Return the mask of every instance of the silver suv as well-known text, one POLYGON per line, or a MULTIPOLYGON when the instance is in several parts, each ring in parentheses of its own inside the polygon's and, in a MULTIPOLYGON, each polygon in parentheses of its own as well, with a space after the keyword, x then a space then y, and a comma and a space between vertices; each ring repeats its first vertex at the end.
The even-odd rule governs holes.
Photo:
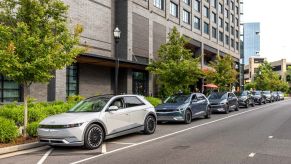
POLYGON ((154 108, 144 97, 135 95, 120 95, 116 96, 110 95, 105 95, 88 98, 80 102, 67 112, 62 114, 51 116, 41 121, 38 130, 39 141, 51 145, 76 145, 80 146, 84 145, 88 149, 96 149, 102 144, 103 140, 127 134, 135 132, 142 131, 146 134, 150 134, 155 133, 157 118, 154 108))

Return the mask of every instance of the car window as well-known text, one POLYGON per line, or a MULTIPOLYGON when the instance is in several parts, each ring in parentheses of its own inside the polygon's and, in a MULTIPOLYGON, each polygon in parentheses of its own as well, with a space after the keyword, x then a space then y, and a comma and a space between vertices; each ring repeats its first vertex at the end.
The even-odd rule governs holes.
POLYGON ((206 99, 203 95, 199 94, 198 96, 198 100, 205 100, 206 99))
POLYGON ((122 98, 118 98, 114 100, 110 105, 111 106, 117 106, 119 110, 120 109, 123 109, 125 107, 124 102, 122 98))
POLYGON ((193 100, 197 100, 197 96, 195 95, 193 95, 191 99, 193 102, 193 100))
POLYGON ((230 93, 231 97, 235 98, 235 95, 232 93, 230 93))
POLYGON ((145 105, 143 102, 136 97, 132 96, 128 97, 124 97, 125 106, 128 108, 132 107, 145 105))

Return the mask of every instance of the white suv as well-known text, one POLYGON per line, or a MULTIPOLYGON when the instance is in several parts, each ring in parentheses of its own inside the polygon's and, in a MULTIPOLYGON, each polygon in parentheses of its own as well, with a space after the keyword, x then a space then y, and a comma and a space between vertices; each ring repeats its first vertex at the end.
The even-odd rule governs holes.
POLYGON ((41 121, 38 130, 39 141, 51 145, 77 145, 81 146, 83 145, 88 149, 96 149, 102 144, 103 140, 139 131, 142 131, 146 134, 150 134, 155 133, 157 118, 154 108, 143 96, 133 95, 120 95, 116 96, 110 95, 104 95, 89 98, 80 102, 67 112, 62 114, 51 116, 41 121))

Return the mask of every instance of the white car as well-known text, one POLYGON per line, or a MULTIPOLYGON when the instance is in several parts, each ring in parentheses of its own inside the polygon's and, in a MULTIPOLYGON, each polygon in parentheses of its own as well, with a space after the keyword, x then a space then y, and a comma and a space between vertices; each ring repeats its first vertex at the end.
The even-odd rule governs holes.
POLYGON ((67 112, 62 114, 51 116, 41 121, 38 130, 39 141, 53 146, 56 145, 65 145, 84 146, 88 149, 96 149, 102 144, 103 140, 127 134, 142 131, 146 134, 151 134, 155 132, 157 119, 154 107, 142 96, 134 95, 120 95, 116 96, 110 95, 105 95, 88 98, 80 102, 67 112))

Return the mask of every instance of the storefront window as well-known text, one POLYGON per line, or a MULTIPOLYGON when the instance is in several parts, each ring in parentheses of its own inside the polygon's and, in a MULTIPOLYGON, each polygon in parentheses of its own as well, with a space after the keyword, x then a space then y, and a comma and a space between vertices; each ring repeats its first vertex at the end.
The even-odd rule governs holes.
POLYGON ((78 95, 79 91, 79 86, 78 88, 79 83, 78 78, 78 65, 76 64, 74 64, 68 67, 67 68, 67 96, 78 95))
POLYGON ((148 89, 148 76, 147 72, 142 72, 134 71, 133 74, 133 92, 134 94, 143 95, 147 95, 148 89))
POLYGON ((0 75, 0 102, 7 102, 20 101, 20 85, 15 82, 8 79, 3 76, 0 75))

